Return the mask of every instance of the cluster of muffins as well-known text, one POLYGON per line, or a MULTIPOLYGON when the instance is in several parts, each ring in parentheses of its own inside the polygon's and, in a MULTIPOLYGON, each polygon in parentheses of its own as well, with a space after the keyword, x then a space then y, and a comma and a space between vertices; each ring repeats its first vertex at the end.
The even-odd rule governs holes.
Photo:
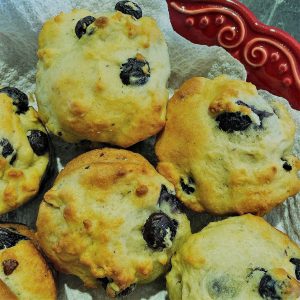
POLYGON ((170 300, 184 299, 297 299, 300 295, 300 248, 287 237, 266 223, 261 217, 284 200, 300 191, 300 181, 296 173, 300 170, 300 162, 292 153, 295 131, 295 124, 286 108, 277 102, 267 102, 260 97, 252 84, 222 76, 214 79, 193 78, 185 82, 168 102, 167 84, 170 73, 168 49, 162 33, 152 18, 143 16, 141 8, 131 1, 121 1, 116 4, 114 13, 96 14, 80 9, 61 14, 47 21, 40 32, 36 84, 37 112, 29 106, 27 96, 14 87, 0 87, 0 214, 17 208, 37 195, 47 175, 53 154, 48 131, 65 141, 74 143, 83 140, 107 143, 114 146, 126 148, 160 132, 155 148, 158 160, 157 171, 142 155, 122 149, 105 147, 85 153, 69 162, 57 177, 51 189, 46 192, 38 213, 36 234, 22 225, 6 224, 0 225, 0 299, 56 299, 56 290, 52 273, 39 249, 58 271, 78 276, 87 287, 94 288, 102 285, 110 297, 127 296, 139 284, 149 283, 168 271, 166 278, 170 300), (212 223, 200 232, 192 235, 189 221, 185 213, 187 208, 200 213, 205 211, 215 215, 241 215, 212 223), (40 282, 40 289, 32 282, 40 282))

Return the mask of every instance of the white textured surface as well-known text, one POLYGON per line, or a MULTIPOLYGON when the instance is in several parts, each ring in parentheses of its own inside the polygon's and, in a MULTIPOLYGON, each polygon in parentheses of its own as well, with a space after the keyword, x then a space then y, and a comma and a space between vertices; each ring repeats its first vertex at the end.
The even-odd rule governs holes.
POLYGON ((71 9, 71 3, 67 0, 62 1, 58 0, 34 0, 30 1, 24 0, 0 0, 0 65, 1 85, 16 83, 16 86, 24 89, 27 91, 33 91, 32 84, 34 80, 34 67, 36 62, 37 36, 43 22, 48 18, 58 13, 63 10, 66 11, 71 9))
MULTIPOLYGON (((89 9, 93 12, 112 11, 116 1, 104 0, 0 0, 0 85, 10 85, 15 86, 28 93, 34 93, 34 82, 38 33, 44 21, 48 18, 57 14, 61 11, 67 12, 73 7, 81 7, 89 9)), ((159 0, 140 0, 139 2, 145 15, 152 15, 157 21, 164 32, 168 43, 171 61, 172 73, 170 80, 170 89, 176 89, 187 78, 197 75, 212 77, 222 73, 245 79, 246 73, 243 67, 221 48, 195 45, 180 37, 173 31, 169 22, 167 9, 165 1, 159 0)), ((293 239, 299 243, 300 239, 300 228, 299 223, 300 211, 299 202, 292 198, 279 207, 273 210, 267 217, 268 221, 280 229, 288 232, 293 239)), ((107 299, 100 289, 91 291, 85 289, 79 279, 59 273, 59 299, 75 300, 80 299, 86 300, 91 299, 107 299)), ((152 284, 139 287, 128 299, 133 300, 141 299, 146 300, 160 300, 165 298, 164 281, 160 279, 152 284)), ((60 163, 63 165, 78 154, 95 147, 95 145, 83 144, 75 146, 64 143, 55 138, 54 143, 60 163)), ((33 201, 19 209, 2 217, 2 220, 19 221, 30 225, 34 225, 39 201, 33 201)), ((220 219, 206 214, 191 213, 190 216, 194 231, 199 230, 210 221, 220 219)), ((153 147, 153 138, 132 148, 133 150, 142 152, 147 158, 153 158, 152 148, 148 150, 149 145, 153 147)), ((296 140, 297 144, 295 150, 300 154, 300 136, 298 131, 296 140)), ((294 111, 293 114, 300 129, 299 112, 294 111)))

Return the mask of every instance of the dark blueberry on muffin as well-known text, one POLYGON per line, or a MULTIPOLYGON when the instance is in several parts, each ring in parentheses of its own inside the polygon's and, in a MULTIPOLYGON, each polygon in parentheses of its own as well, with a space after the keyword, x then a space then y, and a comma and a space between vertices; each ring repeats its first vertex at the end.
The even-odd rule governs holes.
POLYGON ((125 14, 126 14, 130 15, 136 19, 140 19, 142 16, 142 11, 140 7, 135 3, 131 1, 121 1, 116 4, 115 9, 125 14))
POLYGON ((160 251, 171 246, 173 240, 176 234, 178 223, 176 220, 170 218, 169 216, 162 212, 154 213, 147 219, 142 231, 144 239, 149 247, 154 250, 160 251))
POLYGON ((147 83, 150 77, 150 67, 148 62, 142 57, 138 58, 129 58, 127 62, 123 64, 122 63, 120 77, 123 83, 123 84, 128 85, 138 86, 143 85, 147 83))
POLYGON ((286 160, 283 165, 283 169, 284 169, 289 172, 290 171, 292 170, 292 167, 286 160))
POLYGON ((295 265, 295 275, 297 280, 300 280, 300 259, 296 258, 292 258, 291 257, 290 262, 295 265))
POLYGON ((169 192, 165 185, 162 185, 158 203, 160 207, 165 202, 169 204, 172 210, 172 212, 180 212, 184 211, 184 207, 183 205, 177 197, 169 192))
POLYGON ((17 232, 14 230, 7 228, 1 228, 0 226, 0 250, 12 247, 16 245, 19 241, 29 239, 25 236, 21 235, 17 232))
POLYGON ((25 113, 28 109, 28 99, 27 95, 18 89, 14 87, 5 87, 0 89, 0 93, 4 93, 8 95, 13 101, 13 104, 17 107, 17 111, 15 111, 19 114, 25 113))
POLYGON ((27 137, 32 148, 33 152, 39 156, 43 155, 49 151, 49 146, 48 135, 45 133, 39 130, 31 130, 27 133, 27 137))
POLYGON ((263 299, 281 300, 282 298, 277 294, 276 287, 276 282, 270 275, 266 274, 264 274, 259 284, 259 293, 263 299))
POLYGON ((195 183, 192 177, 188 177, 188 182, 185 182, 183 178, 180 178, 180 184, 182 189, 185 193, 189 195, 195 192, 195 183))
POLYGON ((79 39, 85 34, 86 34, 87 27, 93 23, 96 19, 92 16, 86 16, 78 21, 75 27, 75 33, 79 39))
POLYGON ((243 131, 247 129, 251 124, 252 122, 249 116, 245 115, 244 115, 240 112, 225 112, 217 116, 216 120, 219 124, 219 129, 226 132, 231 133, 235 131, 243 131))
MULTIPOLYGON (((260 109, 255 108, 255 106, 249 105, 240 100, 239 99, 236 103, 239 105, 242 105, 247 107, 251 109, 253 113, 255 113, 259 118, 261 122, 262 122, 264 118, 267 118, 273 116, 273 113, 271 113, 267 111, 263 110, 258 110, 260 109)), ((262 124, 261 125, 262 127, 262 124)))
POLYGON ((11 156, 9 163, 12 165, 16 159, 17 155, 13 147, 9 141, 5 138, 4 138, 0 140, 0 147, 1 153, 4 158, 11 156))

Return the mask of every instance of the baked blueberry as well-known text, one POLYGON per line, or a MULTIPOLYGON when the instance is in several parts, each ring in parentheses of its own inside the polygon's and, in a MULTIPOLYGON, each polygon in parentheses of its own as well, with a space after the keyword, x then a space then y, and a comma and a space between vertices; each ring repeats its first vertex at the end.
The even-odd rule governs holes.
POLYGON ((236 103, 239 105, 242 105, 247 107, 251 109, 253 113, 255 113, 259 118, 262 123, 263 118, 267 118, 273 115, 274 114, 263 110, 260 110, 251 105, 249 105, 240 100, 239 99, 236 103))
POLYGON ((2 149, 2 153, 1 153, 4 158, 5 158, 10 155, 14 152, 14 150, 10 142, 5 138, 4 137, 1 141, 0 139, 0 145, 2 149))
POLYGON ((165 248, 169 248, 170 247, 175 236, 177 231, 178 223, 176 220, 170 218, 169 216, 162 212, 158 212, 152 214, 147 220, 144 226, 142 231, 144 239, 149 247, 154 250, 161 251, 165 248))
POLYGON ((142 11, 140 7, 135 3, 131 1, 120 1, 116 4, 115 9, 116 10, 122 12, 122 13, 130 15, 136 19, 140 19, 142 16, 142 11))
POLYGON ((283 169, 284 169, 289 172, 290 171, 292 170, 292 167, 286 160, 283 165, 283 169))
POLYGON ((14 87, 10 87, 8 86, 0 89, 0 93, 4 93, 8 95, 13 101, 13 103, 17 108, 17 109, 16 113, 20 114, 25 113, 28 109, 28 99, 27 95, 18 89, 14 87))
POLYGON ((172 212, 181 212, 184 210, 184 206, 183 205, 177 197, 169 192, 165 185, 162 185, 158 203, 159 203, 159 207, 160 206, 165 202, 169 204, 172 210, 172 212))
POLYGON ((300 259, 296 258, 292 258, 291 257, 290 262, 295 265, 295 275, 297 280, 300 280, 300 259))
POLYGON ((112 282, 114 281, 106 277, 102 277, 104 278, 99 278, 96 280, 100 281, 101 284, 104 289, 106 289, 107 285, 112 282))
POLYGON ((5 248, 9 248, 14 246, 21 240, 27 240, 29 239, 25 236, 21 235, 14 230, 7 228, 0 227, 0 250, 4 249, 5 248))
POLYGON ((13 165, 17 158, 17 153, 15 153, 12 157, 9 163, 11 164, 9 165, 13 165))
MULTIPOLYGON (((1 153, 4 158, 6 158, 14 153, 15 150, 14 149, 10 142, 5 138, 4 138, 0 140, 0 149, 2 150, 1 153)), ((16 152, 11 158, 9 162, 11 164, 13 164, 16 159, 16 154, 17 156, 16 152)))
POLYGON ((75 27, 75 33, 79 39, 85 34, 86 34, 87 27, 93 23, 96 19, 92 16, 86 16, 78 21, 75 27))
POLYGON ((129 58, 128 61, 121 66, 120 78, 121 78, 123 84, 128 85, 136 85, 138 86, 143 85, 147 83, 150 77, 150 66, 148 62, 141 56, 136 56, 139 58, 129 58))
POLYGON ((49 143, 47 134, 41 131, 37 130, 31 130, 27 133, 27 137, 31 147, 34 153, 39 156, 43 155, 48 152, 49 148, 49 143))
POLYGON ((259 293, 263 299, 280 300, 281 300, 281 297, 277 294, 276 287, 276 282, 270 275, 266 274, 262 277, 262 278, 259 284, 259 290, 258 288, 259 293))
POLYGON ((189 195, 195 192, 195 188, 194 185, 195 183, 192 177, 188 177, 188 183, 185 183, 184 179, 182 178, 180 178, 180 184, 182 189, 185 193, 189 195))
POLYGON ((243 131, 247 129, 251 124, 252 122, 249 116, 245 115, 244 115, 240 112, 224 112, 217 116, 216 120, 219 124, 219 128, 223 131, 231 133, 235 131, 243 131))

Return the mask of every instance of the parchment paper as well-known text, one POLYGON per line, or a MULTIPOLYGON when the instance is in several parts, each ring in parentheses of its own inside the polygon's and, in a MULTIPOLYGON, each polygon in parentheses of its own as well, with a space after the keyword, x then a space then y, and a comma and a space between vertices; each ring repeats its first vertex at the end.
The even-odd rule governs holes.
MULTIPOLYGON (((84 1, 74 0, 0 0, 0 86, 8 85, 17 87, 31 96, 32 104, 36 107, 34 100, 36 54, 38 33, 44 21, 62 11, 67 12, 76 7, 89 9, 92 13, 98 12, 113 11, 116 1, 106 0, 88 0, 84 1)), ((195 45, 184 39, 175 33, 170 24, 166 3, 162 0, 136 0, 143 10, 144 14, 155 18, 164 33, 168 44, 172 71, 169 83, 171 95, 174 89, 178 88, 184 80, 193 76, 203 76, 211 78, 221 74, 227 74, 235 78, 246 79, 246 71, 242 65, 221 48, 195 45)), ((300 209, 297 195, 272 211, 266 218, 272 224, 281 230, 287 232, 298 244, 300 241, 300 228, 299 219, 300 209)), ((59 294, 59 299, 84 299, 107 299, 101 289, 91 290, 85 289, 81 281, 72 275, 57 274, 57 278, 59 294)), ((1 221, 12 221, 24 223, 34 228, 38 207, 44 193, 52 184, 51 179, 36 199, 16 210, 1 217, 1 221)), ((81 153, 100 146, 102 144, 82 143, 75 145, 68 144, 53 136, 53 143, 56 151, 58 165, 61 169, 67 162, 81 153)), ((164 279, 160 278, 153 283, 139 287, 126 299, 145 299, 158 300, 165 299, 166 295, 164 279)), ((130 150, 138 152, 145 156, 154 165, 156 161, 153 151, 153 146, 155 142, 155 136, 130 148, 130 150)), ((222 218, 208 215, 189 212, 193 232, 199 231, 211 221, 222 218)), ((295 138, 295 154, 300 154, 300 142, 299 138, 300 118, 299 112, 290 109, 299 129, 295 138)), ((272 97, 269 93, 261 91, 262 95, 267 99, 272 97)), ((280 101, 289 106, 287 101, 281 98, 276 98, 280 101)))

